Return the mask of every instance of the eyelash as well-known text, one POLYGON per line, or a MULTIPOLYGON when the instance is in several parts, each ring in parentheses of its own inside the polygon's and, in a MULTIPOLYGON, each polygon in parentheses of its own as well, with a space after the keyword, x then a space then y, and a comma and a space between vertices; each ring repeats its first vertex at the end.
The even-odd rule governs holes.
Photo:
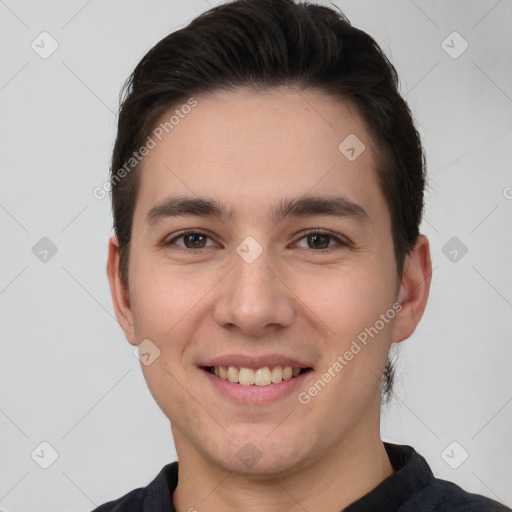
MULTIPOLYGON (((344 247, 348 247, 352 244, 343 240, 333 232, 328 230, 310 229, 303 233, 302 236, 297 240, 299 241, 309 236, 316 235, 327 236, 336 242, 337 246, 320 249, 309 249, 314 252, 329 252, 337 248, 344 247)), ((162 245, 165 247, 172 245, 177 240, 191 234, 202 235, 211 239, 211 237, 205 233, 197 230, 189 229, 191 230, 185 230, 181 232, 168 241, 164 241, 162 245)), ((182 251, 189 252, 196 252, 200 249, 204 249, 205 248, 193 249, 185 247, 178 246, 182 251)))

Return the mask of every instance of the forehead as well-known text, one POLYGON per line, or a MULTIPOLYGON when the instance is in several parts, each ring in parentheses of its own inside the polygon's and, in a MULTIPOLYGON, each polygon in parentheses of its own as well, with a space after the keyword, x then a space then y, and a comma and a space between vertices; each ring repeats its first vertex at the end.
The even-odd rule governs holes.
POLYGON ((333 98, 317 91, 300 91, 281 88, 256 92, 248 89, 233 91, 220 91, 196 96, 197 105, 192 109, 184 109, 180 116, 175 114, 172 125, 168 121, 180 106, 175 106, 160 119, 156 126, 161 140, 155 139, 156 145, 143 160, 137 205, 146 211, 169 195, 211 197, 233 206, 235 213, 253 214, 265 210, 286 198, 313 195, 342 194, 353 203, 365 203, 364 208, 371 213, 377 214, 385 206, 377 180, 375 150, 365 126, 356 109, 351 103, 333 98))

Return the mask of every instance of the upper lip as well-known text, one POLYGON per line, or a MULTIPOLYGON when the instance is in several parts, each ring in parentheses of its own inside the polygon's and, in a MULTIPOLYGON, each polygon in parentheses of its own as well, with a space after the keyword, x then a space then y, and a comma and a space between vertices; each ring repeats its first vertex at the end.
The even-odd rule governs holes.
POLYGON ((207 360, 199 365, 204 367, 215 366, 231 366, 256 369, 265 367, 284 366, 282 367, 290 366, 293 368, 311 368, 312 366, 308 363, 294 358, 276 354, 272 354, 257 356, 248 356, 232 354, 222 355, 207 360))

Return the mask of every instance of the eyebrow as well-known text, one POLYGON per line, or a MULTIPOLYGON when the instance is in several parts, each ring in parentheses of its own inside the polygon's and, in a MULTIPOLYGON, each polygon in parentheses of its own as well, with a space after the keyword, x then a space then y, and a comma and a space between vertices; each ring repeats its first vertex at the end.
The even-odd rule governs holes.
MULTIPOLYGON (((342 218, 351 217, 362 222, 366 222, 370 219, 364 208, 342 196, 303 196, 296 198, 284 199, 271 210, 270 219, 276 223, 288 217, 303 217, 321 215, 327 215, 342 218)), ((195 197, 180 196, 167 198, 157 204, 149 210, 146 216, 146 223, 151 225, 164 218, 170 218, 190 215, 216 218, 226 221, 232 219, 234 215, 233 209, 221 202, 212 199, 195 197)))

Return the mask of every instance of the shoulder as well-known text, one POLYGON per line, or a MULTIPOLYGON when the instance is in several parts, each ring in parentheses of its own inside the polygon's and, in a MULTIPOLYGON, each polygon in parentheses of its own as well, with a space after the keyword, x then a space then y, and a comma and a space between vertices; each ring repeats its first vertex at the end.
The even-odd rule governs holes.
POLYGON ((178 462, 176 461, 163 467, 156 477, 146 486, 137 488, 114 500, 105 503, 94 509, 92 512, 142 512, 145 510, 151 510, 155 512, 163 511, 168 512, 174 509, 172 503, 172 494, 177 484, 178 476, 178 462))
POLYGON ((481 495, 468 492, 454 483, 446 480, 435 478, 425 458, 409 445, 401 445, 384 442, 385 447, 395 472, 387 479, 371 494, 373 501, 387 499, 391 504, 390 509, 400 512, 507 512, 512 512, 512 510, 496 501, 481 495))
POLYGON ((91 512, 143 512, 144 497, 146 489, 144 486, 133 490, 121 497, 115 500, 104 503, 91 512))
POLYGON ((411 498, 404 506, 399 509, 399 512, 415 512, 419 510, 427 510, 433 512, 511 512, 511 509, 500 503, 494 500, 481 495, 468 492, 452 482, 440 479, 433 478, 429 484, 411 498))

